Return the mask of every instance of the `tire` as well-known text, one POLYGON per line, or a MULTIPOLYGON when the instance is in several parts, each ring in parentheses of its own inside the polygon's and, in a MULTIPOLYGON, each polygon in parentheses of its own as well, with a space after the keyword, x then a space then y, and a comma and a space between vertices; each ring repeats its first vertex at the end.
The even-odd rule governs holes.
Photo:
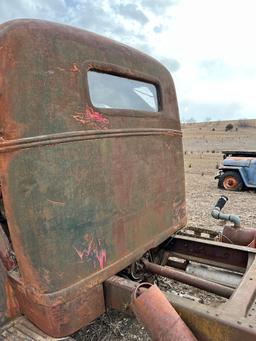
POLYGON ((236 191, 241 191, 243 188, 243 181, 239 173, 235 171, 225 171, 220 177, 218 186, 225 189, 225 190, 236 191))

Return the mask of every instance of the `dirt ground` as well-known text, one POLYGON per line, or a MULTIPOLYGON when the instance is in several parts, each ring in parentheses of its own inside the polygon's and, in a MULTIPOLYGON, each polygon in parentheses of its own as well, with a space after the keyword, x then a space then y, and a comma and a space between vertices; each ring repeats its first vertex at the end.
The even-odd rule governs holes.
POLYGON ((246 121, 233 121, 213 122, 197 124, 190 124, 183 126, 183 137, 186 185, 187 209, 189 226, 212 228, 216 228, 216 221, 212 219, 210 213, 212 208, 222 193, 228 196, 229 200, 222 212, 237 214, 241 217, 241 222, 244 227, 256 227, 256 191, 228 192, 217 188, 217 182, 214 178, 218 171, 218 167, 223 162, 222 150, 256 150, 256 120, 248 120, 246 121), (230 122, 234 127, 232 131, 225 131, 225 128, 230 122), (239 123, 247 126, 240 128, 239 123))
MULTIPOLYGON (((242 226, 247 227, 256 228, 256 191, 228 192, 217 188, 217 180, 213 179, 217 173, 217 169, 222 161, 222 157, 221 150, 233 150, 235 149, 256 150, 256 120, 249 120, 247 121, 221 122, 213 122, 197 124, 186 124, 183 128, 183 135, 186 187, 188 226, 194 226, 215 229, 219 227, 218 222, 211 217, 211 210, 221 194, 227 195, 229 200, 223 211, 226 213, 238 214, 241 218, 242 226), (229 123, 233 124, 233 129, 229 131, 224 130, 229 123)), ((110 311, 87 327, 80 331, 75 336, 76 340, 108 341, 124 340, 131 341, 129 340, 145 341, 150 339, 145 330, 134 318, 112 311, 110 311)), ((203 292, 185 285, 182 285, 174 281, 160 279, 162 289, 189 294, 194 296, 202 300, 207 304, 214 304, 222 300, 213 294, 207 295, 203 292)))

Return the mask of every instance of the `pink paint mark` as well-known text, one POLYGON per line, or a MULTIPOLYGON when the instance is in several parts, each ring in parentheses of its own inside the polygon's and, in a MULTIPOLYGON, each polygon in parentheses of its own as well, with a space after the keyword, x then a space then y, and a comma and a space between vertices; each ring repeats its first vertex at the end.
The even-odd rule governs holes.
POLYGON ((71 68, 70 69, 71 72, 79 72, 79 66, 78 68, 77 64, 73 63, 71 68))
POLYGON ((87 105, 86 106, 86 116, 91 120, 107 124, 109 123, 109 120, 106 118, 100 113, 93 110, 93 108, 92 108, 87 105))
POLYGON ((74 246, 73 247, 75 250, 81 261, 85 260, 84 259, 84 257, 86 253, 86 249, 81 251, 79 250, 74 246))
POLYGON ((106 250, 102 249, 101 251, 100 249, 99 253, 97 249, 96 256, 97 258, 101 269, 103 269, 106 262, 106 250))
POLYGON ((73 247, 81 261, 82 263, 85 259, 85 257, 89 257, 93 263, 93 266, 96 267, 96 261, 95 263, 96 258, 99 264, 101 270, 102 269, 103 269, 105 265, 106 261, 106 250, 101 248, 101 242, 100 238, 96 243, 91 239, 87 248, 85 248, 82 250, 80 250, 74 246, 73 247))
POLYGON ((92 123, 96 125, 96 128, 107 128, 108 124, 109 124, 109 120, 100 113, 95 111, 93 111, 95 110, 87 105, 86 104, 85 112, 80 113, 76 113, 76 114, 72 117, 83 125, 85 125, 89 123, 92 123))

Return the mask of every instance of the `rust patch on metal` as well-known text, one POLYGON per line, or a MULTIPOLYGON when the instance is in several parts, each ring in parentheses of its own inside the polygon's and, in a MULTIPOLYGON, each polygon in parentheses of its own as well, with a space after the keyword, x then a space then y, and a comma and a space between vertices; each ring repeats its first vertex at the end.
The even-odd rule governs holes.
POLYGON ((17 264, 14 256, 13 256, 11 247, 8 239, 0 223, 0 259, 1 259, 3 264, 8 271, 14 268, 17 264))
POLYGON ((34 269, 31 261, 24 251, 24 247, 22 241, 21 233, 17 225, 13 212, 12 206, 12 202, 8 188, 6 185, 9 181, 8 177, 9 171, 9 165, 12 159, 12 158, 16 157, 18 152, 16 152, 11 155, 7 154, 7 155, 2 156, 0 166, 2 177, 2 182, 5 184, 2 188, 3 200, 7 219, 11 237, 12 242, 17 261, 21 275, 22 280, 30 285, 33 283, 33 287, 39 288, 43 285, 37 273, 34 269))
POLYGON ((6 314, 8 318, 13 318, 19 315, 20 313, 20 309, 19 304, 16 297, 15 293, 8 279, 7 278, 5 286, 6 294, 6 298, 7 314, 6 314))
POLYGON ((97 129, 107 129, 109 125, 109 120, 105 116, 100 113, 96 111, 94 111, 94 109, 87 105, 86 104, 85 111, 83 112, 79 112, 74 115, 73 114, 73 118, 81 124, 84 125, 88 125, 92 127, 90 128, 97 129))
MULTIPOLYGON (((17 133, 15 131, 17 124, 10 114, 10 102, 9 98, 10 94, 9 92, 10 86, 7 81, 5 75, 6 72, 9 72, 15 68, 16 62, 13 54, 12 49, 9 45, 8 39, 2 47, 1 45, 0 54, 0 95, 1 93, 0 100, 1 126, 1 141, 3 141, 7 138, 11 137, 13 133, 17 133)), ((0 38, 0 44, 1 42, 1 36, 0 38)))
POLYGON ((15 289, 20 305, 22 313, 32 322, 45 333, 53 337, 62 337, 70 335, 79 329, 87 325, 92 321, 105 312, 105 308, 103 290, 103 285, 98 285, 88 290, 84 290, 84 292, 80 294, 76 291, 76 296, 71 299, 64 302, 58 301, 52 302, 46 306, 44 302, 36 303, 31 299, 30 293, 26 293, 22 291, 22 288, 16 287, 15 289))
POLYGON ((167 299, 165 296, 157 286, 147 283, 142 283, 133 291, 131 306, 137 318, 142 322, 146 329, 152 337, 153 340, 170 341, 183 341, 181 340, 193 341, 197 340, 167 299))

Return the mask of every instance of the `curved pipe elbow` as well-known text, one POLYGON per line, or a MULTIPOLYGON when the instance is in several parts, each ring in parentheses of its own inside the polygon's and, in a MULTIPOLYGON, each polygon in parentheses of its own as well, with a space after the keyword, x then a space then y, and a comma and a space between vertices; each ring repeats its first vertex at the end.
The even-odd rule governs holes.
POLYGON ((220 209, 215 207, 212 211, 211 214, 214 219, 219 219, 220 209))
POLYGON ((229 218, 230 221, 234 223, 235 227, 240 227, 241 220, 240 222, 240 217, 236 215, 230 215, 229 218))
POLYGON ((235 227, 240 227, 240 217, 236 215, 232 215, 222 213, 218 207, 216 207, 212 210, 211 214, 214 219, 218 219, 226 221, 229 221, 234 223, 235 227))

